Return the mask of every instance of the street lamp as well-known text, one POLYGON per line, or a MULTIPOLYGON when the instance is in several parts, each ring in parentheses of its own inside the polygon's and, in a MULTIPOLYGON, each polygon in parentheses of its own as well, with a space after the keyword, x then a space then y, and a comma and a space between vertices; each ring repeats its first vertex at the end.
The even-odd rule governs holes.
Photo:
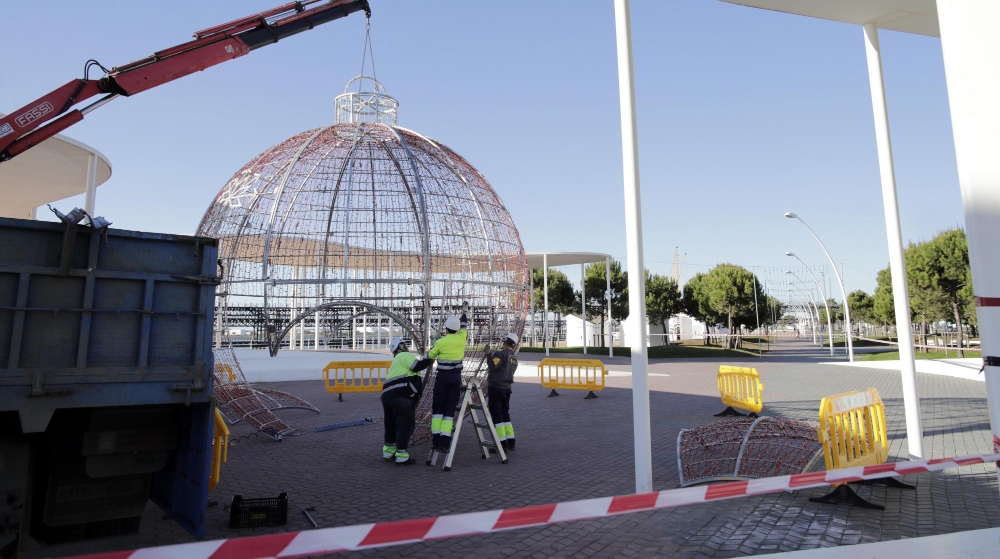
POLYGON ((798 219, 807 229, 817 241, 826 255, 834 271, 842 294, 843 300, 845 318, 847 343, 849 362, 853 362, 854 358, 851 321, 846 291, 837 267, 826 247, 812 229, 798 216, 791 212, 785 212, 784 217, 792 219, 798 219))
POLYGON ((828 326, 828 334, 830 345, 830 355, 834 356, 834 344, 832 332, 832 325, 830 309, 828 303, 828 297, 821 283, 809 267, 796 254, 787 251, 784 255, 796 258, 806 269, 813 279, 821 294, 826 311, 828 326))

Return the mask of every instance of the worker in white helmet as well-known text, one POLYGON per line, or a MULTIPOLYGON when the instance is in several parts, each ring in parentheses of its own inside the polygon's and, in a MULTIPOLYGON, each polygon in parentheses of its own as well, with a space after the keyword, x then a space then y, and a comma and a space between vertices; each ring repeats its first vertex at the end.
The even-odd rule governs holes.
POLYGON ((488 354, 486 362, 488 371, 488 407, 497 435, 502 447, 506 451, 515 451, 515 437, 509 411, 513 380, 518 364, 516 353, 519 336, 510 332, 505 338, 501 349, 488 354))
POLYGON ((413 465, 416 461, 408 454, 408 444, 415 427, 415 409, 424 388, 419 372, 432 364, 430 359, 418 360, 416 356, 408 351, 405 341, 397 337, 390 340, 389 349, 393 352, 394 357, 383 386, 381 397, 384 413, 384 433, 383 458, 388 461, 394 461, 396 465, 413 465))
POLYGON ((434 382, 433 393, 431 427, 433 448, 445 452, 450 448, 454 416, 461 392, 462 382, 461 376, 468 334, 468 319, 464 310, 461 317, 453 315, 448 317, 445 323, 447 334, 436 341, 432 348, 428 353, 428 357, 437 361, 437 371, 434 382))

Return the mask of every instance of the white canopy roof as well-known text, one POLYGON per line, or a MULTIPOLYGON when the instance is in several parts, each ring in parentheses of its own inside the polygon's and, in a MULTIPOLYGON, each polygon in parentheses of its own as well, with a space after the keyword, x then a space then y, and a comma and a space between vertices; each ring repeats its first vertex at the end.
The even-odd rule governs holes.
POLYGON ((39 206, 86 192, 88 163, 90 155, 97 155, 97 170, 96 185, 101 185, 111 177, 112 169, 108 158, 95 149, 81 142, 62 135, 57 135, 10 160, 0 164, 0 212, 0 217, 30 218, 33 210, 39 206))
POLYGON ((564 266, 578 264, 584 264, 600 262, 604 262, 611 257, 609 254, 581 252, 528 252, 526 255, 528 265, 530 269, 543 268, 546 255, 549 267, 564 266))
POLYGON ((855 24, 876 23, 879 28, 936 37, 940 37, 936 0, 721 0, 730 3, 829 20, 855 24))

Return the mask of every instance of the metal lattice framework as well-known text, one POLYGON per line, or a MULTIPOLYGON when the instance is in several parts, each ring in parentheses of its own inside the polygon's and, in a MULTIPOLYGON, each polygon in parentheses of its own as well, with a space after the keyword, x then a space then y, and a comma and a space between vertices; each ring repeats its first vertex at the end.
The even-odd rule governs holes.
MULTIPOLYGON (((505 206, 481 173, 450 148, 421 134, 395 126, 397 104, 375 80, 369 92, 346 93, 337 98, 337 123, 298 134, 261 153, 236 173, 220 192, 199 225, 198 234, 219 239, 223 278, 220 288, 220 331, 226 331, 230 305, 246 316, 248 307, 261 309, 273 355, 294 326, 308 318, 316 337, 349 325, 359 310, 380 315, 412 336, 414 349, 426 351, 450 313, 458 313, 467 302, 472 321, 465 367, 468 375, 484 379, 482 343, 522 331, 528 298, 529 271, 519 234, 505 206)), ((423 399, 417 422, 425 424, 431 398, 423 399)))
POLYGON ((681 487, 714 481, 750 479, 786 475, 811 471, 818 465, 823 453, 817 434, 818 422, 770 417, 751 418, 742 417, 708 423, 692 429, 681 429, 677 439, 678 468, 681 487))

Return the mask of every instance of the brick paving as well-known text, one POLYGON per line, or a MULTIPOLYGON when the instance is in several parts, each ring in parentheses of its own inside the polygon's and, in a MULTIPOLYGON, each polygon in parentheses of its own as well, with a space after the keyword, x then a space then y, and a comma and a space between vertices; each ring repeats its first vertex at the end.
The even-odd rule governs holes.
MULTIPOLYGON (((307 507, 321 527, 326 527, 530 505, 634 492, 630 376, 608 376, 608 386, 597 399, 583 400, 584 392, 563 391, 559 398, 547 398, 548 390, 529 379, 518 378, 510 404, 519 446, 506 465, 480 459, 467 422, 451 473, 423 465, 427 443, 410 448, 419 464, 401 468, 381 461, 381 409, 377 394, 347 394, 342 404, 317 381, 273 383, 267 386, 301 396, 322 410, 322 414, 292 410, 277 413, 304 434, 279 442, 255 436, 231 446, 220 484, 209 498, 219 504, 209 508, 208 537, 214 539, 313 528, 300 509, 307 507), (286 491, 291 500, 287 527, 230 531, 226 505, 235 493, 248 497, 275 496, 286 491), (313 426, 358 419, 374 415, 380 423, 319 433, 310 432, 313 426)), ((886 507, 885 512, 807 502, 821 490, 776 494, 715 503, 351 553, 347 557, 686 557, 728 557, 908 538, 1000 526, 1000 505, 995 467, 991 464, 907 477, 916 492, 868 485, 857 488, 861 495, 886 507)), ((807 344, 790 342, 779 356, 745 362, 759 369, 764 383, 765 415, 815 420, 820 397, 874 385, 886 404, 891 454, 897 459, 907 458, 900 377, 896 371, 824 365, 807 344)), ((716 386, 717 361, 692 359, 654 361, 650 366, 652 448, 654 489, 677 488, 676 438, 679 430, 715 420, 711 415, 722 410, 716 386)), ((918 380, 925 433, 925 451, 931 458, 992 452, 984 383, 944 376, 920 374, 918 380)), ((108 550, 179 543, 193 540, 152 505, 145 513, 139 535, 109 542, 108 550)), ((628 359, 606 359, 611 370, 628 370, 628 359)), ((243 425, 233 427, 234 439, 251 431, 243 425)), ((531 367, 534 354, 523 354, 522 367, 531 367)))

